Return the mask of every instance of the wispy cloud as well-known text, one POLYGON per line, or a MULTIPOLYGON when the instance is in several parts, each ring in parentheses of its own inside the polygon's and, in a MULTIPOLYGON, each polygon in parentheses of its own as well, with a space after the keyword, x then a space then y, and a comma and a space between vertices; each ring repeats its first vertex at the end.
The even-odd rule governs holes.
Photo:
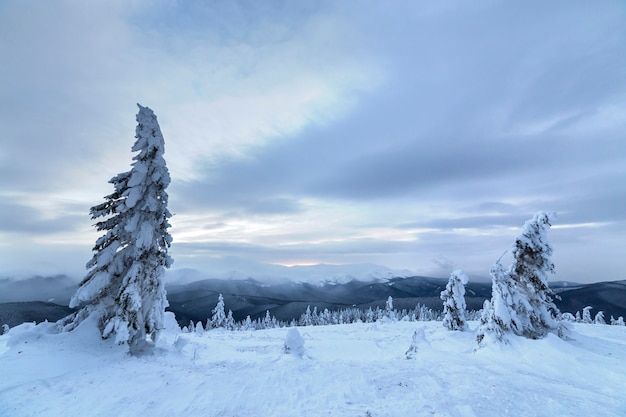
POLYGON ((540 5, 494 1, 425 3, 409 1, 348 3, 330 2, 227 1, 201 2, 149 1, 77 2, 58 0, 41 3, 11 0, 0 3, 0 127, 0 190, 2 255, 0 271, 32 267, 52 273, 81 270, 97 233, 91 229, 87 209, 111 191, 107 179, 130 168, 136 101, 155 109, 166 139, 166 157, 173 180, 169 190, 177 267, 197 265, 208 269, 221 258, 288 264, 374 262, 436 275, 452 264, 484 276, 492 262, 507 248, 524 220, 538 209, 556 210, 562 227, 552 230, 559 278, 573 280, 618 279, 620 240, 624 227, 626 99, 626 11, 618 0, 599 3, 560 1, 540 5), (31 262, 34 247, 41 262, 31 262))

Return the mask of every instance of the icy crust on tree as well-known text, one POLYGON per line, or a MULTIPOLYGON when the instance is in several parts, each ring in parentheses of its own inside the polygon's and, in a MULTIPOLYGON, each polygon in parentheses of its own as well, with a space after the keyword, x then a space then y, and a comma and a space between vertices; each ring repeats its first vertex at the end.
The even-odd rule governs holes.
POLYGON ((441 292, 440 297, 443 302, 443 325, 448 329, 462 331, 467 329, 467 325, 465 315, 466 308, 465 295, 465 286, 469 280, 468 276, 462 270, 458 269, 453 271, 446 286, 445 290, 441 292))
POLYGON ((70 302, 72 308, 80 307, 80 311, 58 323, 67 330, 73 330, 90 312, 97 312, 100 317, 100 328, 104 339, 114 334, 116 342, 137 345, 143 343, 147 337, 154 341, 163 325, 163 313, 168 304, 163 282, 163 271, 173 263, 167 252, 173 240, 168 232, 170 213, 167 208, 168 196, 165 190, 171 181, 164 157, 164 140, 155 116, 151 109, 138 105, 136 141, 131 151, 139 153, 134 156, 131 170, 117 175, 109 181, 114 187, 114 192, 106 197, 104 202, 91 208, 90 213, 92 219, 102 219, 95 224, 97 230, 106 232, 97 240, 93 249, 94 255, 87 265, 88 272, 70 302))

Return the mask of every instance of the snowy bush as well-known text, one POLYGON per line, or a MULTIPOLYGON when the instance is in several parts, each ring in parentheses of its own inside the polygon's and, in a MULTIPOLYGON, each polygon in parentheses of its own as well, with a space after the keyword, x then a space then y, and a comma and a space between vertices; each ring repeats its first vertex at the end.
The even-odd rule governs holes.
POLYGON ((283 352, 289 354, 294 354, 298 356, 302 357, 304 353, 304 346, 305 342, 303 338, 299 332, 294 326, 288 330, 286 338, 284 344, 283 348, 283 352))
POLYGON ((587 306, 583 308, 582 322, 588 324, 594 323, 591 317, 591 312, 590 312, 593 307, 591 306, 587 306))
POLYGON ((421 327, 414 331, 411 344, 409 348, 406 352, 405 355, 407 359, 414 359, 420 349, 428 348, 431 346, 429 341, 426 338, 424 329, 425 328, 421 327))

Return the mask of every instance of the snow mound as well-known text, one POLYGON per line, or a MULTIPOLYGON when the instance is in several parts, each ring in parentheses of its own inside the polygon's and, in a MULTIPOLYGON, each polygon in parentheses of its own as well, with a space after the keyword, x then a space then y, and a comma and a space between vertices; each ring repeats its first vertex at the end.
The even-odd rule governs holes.
POLYGON ((302 357, 304 353, 304 340, 297 328, 290 328, 287 333, 287 335, 284 344, 283 351, 286 353, 291 353, 296 355, 302 357))

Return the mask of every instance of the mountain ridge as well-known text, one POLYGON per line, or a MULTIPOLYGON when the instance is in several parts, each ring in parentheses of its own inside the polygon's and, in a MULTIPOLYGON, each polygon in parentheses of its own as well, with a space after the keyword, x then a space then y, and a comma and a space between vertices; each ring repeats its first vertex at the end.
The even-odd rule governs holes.
MULTIPOLYGON (((263 316, 268 309, 271 314, 281 320, 289 321, 300 316, 310 304, 311 308, 337 310, 352 307, 364 309, 377 307, 384 308, 387 298, 391 296, 397 309, 414 309, 418 303, 434 310, 441 310, 442 304, 439 295, 446 285, 449 279, 418 276, 404 277, 380 278, 368 281, 354 279, 341 283, 315 283, 284 280, 271 285, 250 277, 243 279, 202 279, 186 283, 166 283, 170 311, 174 312, 180 324, 186 325, 191 321, 206 321, 211 315, 219 294, 223 295, 227 311, 232 309, 235 320, 242 320, 249 315, 254 319, 263 316)), ((77 286, 68 276, 34 277, 19 284, 0 278, 0 323, 13 326, 23 321, 55 320, 73 311, 66 307, 77 286), (20 299, 12 301, 6 289, 13 290, 20 299), (26 288, 30 288, 33 300, 24 300, 26 288), (33 286, 39 290, 39 296, 33 295, 33 286)), ((590 284, 581 284, 563 281, 559 281, 549 284, 557 296, 555 302, 561 311, 575 313, 588 305, 593 307, 593 312, 603 311, 607 320, 612 314, 615 318, 626 315, 626 281, 603 282, 590 284)), ((470 281, 466 286, 466 302, 468 310, 480 310, 485 300, 491 297, 491 283, 470 281)))

